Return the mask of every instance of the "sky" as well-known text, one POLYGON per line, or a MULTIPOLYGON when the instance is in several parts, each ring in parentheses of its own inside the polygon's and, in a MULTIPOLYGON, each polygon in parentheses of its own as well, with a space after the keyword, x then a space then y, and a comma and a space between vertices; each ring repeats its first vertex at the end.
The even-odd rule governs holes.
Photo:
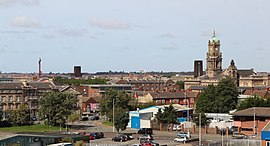
POLYGON ((268 61, 270 41, 270 0, 264 0, 151 0, 0 0, 0 72, 15 72, 32 73, 38 71, 38 59, 42 59, 42 72, 65 73, 73 72, 73 67, 77 65, 82 66, 82 72, 92 73, 106 71, 138 71, 142 69, 146 71, 193 71, 194 60, 203 60, 205 69, 205 61, 207 50, 207 42, 212 36, 215 29, 216 35, 221 42, 221 49, 223 60, 223 68, 227 68, 233 58, 238 69, 248 69, 253 68, 257 71, 270 71, 270 61, 268 61))

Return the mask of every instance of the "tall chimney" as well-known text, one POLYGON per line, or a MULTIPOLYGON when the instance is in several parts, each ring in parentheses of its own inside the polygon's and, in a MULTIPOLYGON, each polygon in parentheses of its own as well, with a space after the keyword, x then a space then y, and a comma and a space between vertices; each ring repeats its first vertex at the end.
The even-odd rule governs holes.
POLYGON ((39 58, 38 65, 38 79, 42 78, 41 77, 41 58, 39 58))

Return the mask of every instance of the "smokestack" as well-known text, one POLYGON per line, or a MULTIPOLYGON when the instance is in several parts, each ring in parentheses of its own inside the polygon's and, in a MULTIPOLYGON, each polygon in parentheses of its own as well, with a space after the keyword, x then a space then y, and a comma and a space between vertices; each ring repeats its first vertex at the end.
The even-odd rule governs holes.
POLYGON ((39 58, 38 65, 38 79, 42 78, 41 77, 41 58, 39 58))

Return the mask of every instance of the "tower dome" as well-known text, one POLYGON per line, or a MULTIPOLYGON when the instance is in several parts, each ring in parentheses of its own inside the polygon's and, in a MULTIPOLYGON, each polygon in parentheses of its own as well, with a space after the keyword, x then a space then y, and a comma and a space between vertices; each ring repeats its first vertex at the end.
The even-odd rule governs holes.
POLYGON ((218 39, 215 34, 215 30, 214 29, 213 35, 211 39, 211 42, 214 43, 218 43, 219 40, 218 39))

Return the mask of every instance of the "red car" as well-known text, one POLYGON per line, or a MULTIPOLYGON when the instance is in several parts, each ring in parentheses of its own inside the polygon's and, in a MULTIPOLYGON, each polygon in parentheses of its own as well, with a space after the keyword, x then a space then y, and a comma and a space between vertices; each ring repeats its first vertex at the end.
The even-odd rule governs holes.
POLYGON ((149 142, 145 142, 141 143, 141 146, 151 146, 153 145, 149 142))

